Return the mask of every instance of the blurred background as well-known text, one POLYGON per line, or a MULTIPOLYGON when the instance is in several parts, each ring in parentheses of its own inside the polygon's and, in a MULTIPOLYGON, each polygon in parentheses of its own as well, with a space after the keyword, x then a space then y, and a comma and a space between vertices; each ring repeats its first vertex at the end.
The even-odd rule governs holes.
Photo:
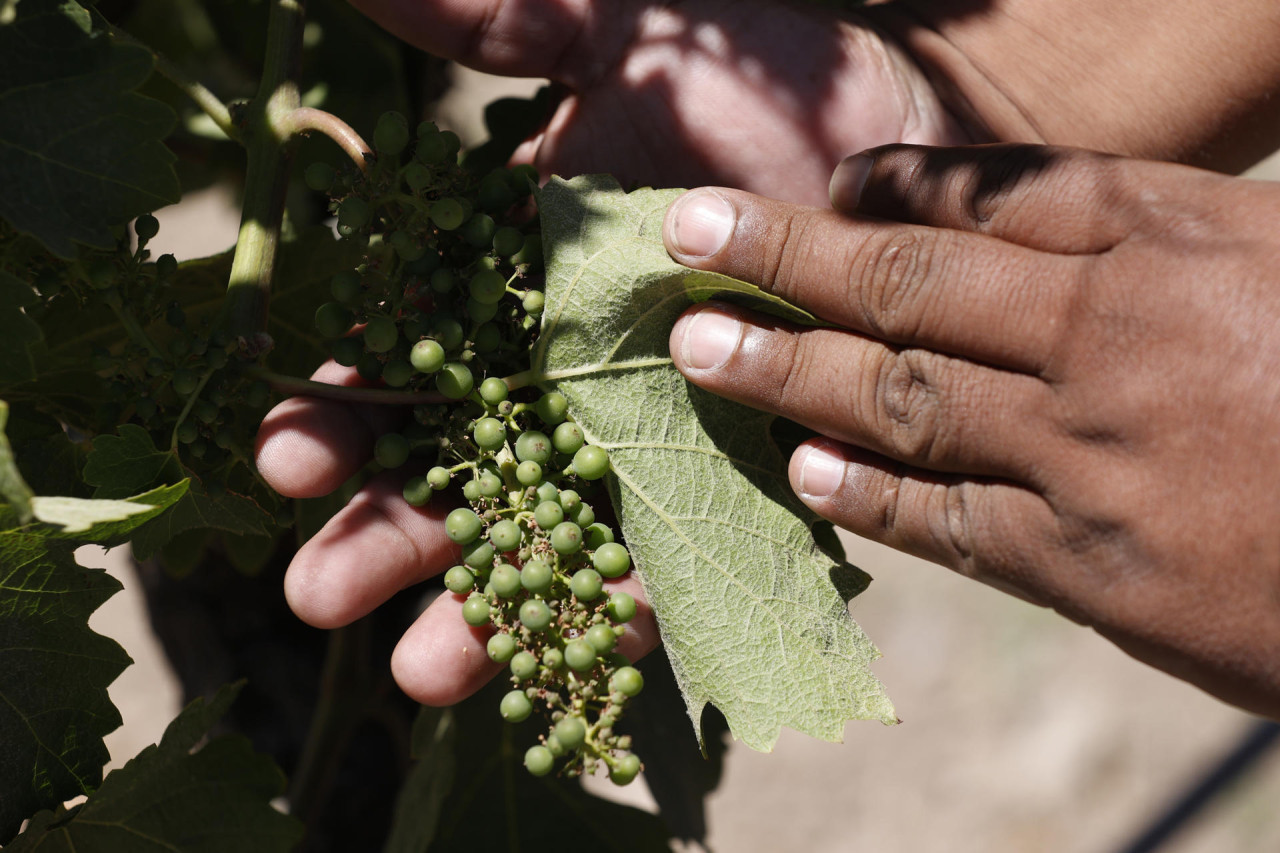
MULTIPOLYGON (((903 724, 852 723, 839 746, 786 732, 771 755, 731 746, 720 786, 708 799, 708 847, 720 851, 930 851, 1002 853, 1120 853, 1249 732, 1257 720, 1127 657, 1089 630, 932 565, 848 536, 849 558, 876 578, 869 591, 853 601, 853 614, 885 655, 875 668, 894 700, 903 724)), ((135 661, 109 691, 126 723, 107 740, 115 766, 158 738, 179 708, 180 689, 152 633, 127 553, 84 549, 78 554, 85 565, 105 567, 126 586, 94 615, 92 627, 120 642, 135 661)), ((1172 853, 1245 853, 1280 850, 1280 748, 1274 748, 1173 839, 1155 849, 1172 853)), ((158 214, 162 227, 152 251, 194 257, 223 249, 235 240, 237 221, 232 191, 215 185, 158 214)), ((439 123, 458 131, 468 146, 484 140, 480 108, 498 95, 531 95, 540 81, 514 81, 455 71, 455 79, 438 113, 439 123)), ((622 790, 602 782, 592 790, 646 808, 654 802, 641 782, 622 790)), ((1280 179, 1280 156, 1253 170, 1253 177, 1280 179)))

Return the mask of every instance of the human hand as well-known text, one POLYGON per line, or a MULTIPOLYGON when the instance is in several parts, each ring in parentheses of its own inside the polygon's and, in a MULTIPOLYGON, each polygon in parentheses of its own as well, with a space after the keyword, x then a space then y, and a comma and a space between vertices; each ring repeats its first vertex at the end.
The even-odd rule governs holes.
POLYGON ((681 318, 671 336, 672 358, 689 380, 713 392, 796 420, 828 437, 803 444, 790 461, 791 484, 811 509, 853 532, 937 562, 1090 625, 1132 655, 1245 708, 1280 716, 1280 315, 1280 186, 1224 177, 1179 166, 1032 145, 940 150, 892 145, 845 161, 831 183, 837 212, 799 207, 727 189, 702 189, 681 196, 668 211, 663 233, 675 260, 747 280, 813 312, 832 327, 802 328, 726 305, 698 306, 681 318))
MULTIPOLYGON (((284 586, 289 607, 305 622, 319 628, 340 628, 366 615, 400 591, 440 574, 459 561, 459 549, 444 533, 444 518, 458 503, 448 503, 444 492, 425 507, 411 507, 401 495, 406 475, 386 471, 372 478, 321 530, 298 550, 286 573, 284 586)), ((405 409, 391 406, 357 405, 311 397, 294 397, 275 407, 265 418, 258 432, 256 461, 260 474, 279 494, 296 498, 320 497, 335 491, 369 461, 377 437, 402 425, 405 409)), ((405 632, 392 657, 391 671, 398 684, 411 698, 428 705, 451 705, 474 692, 503 667, 489 660, 485 646, 490 630, 468 627, 461 614, 464 597, 443 591, 405 632)), ((657 629, 636 579, 629 575, 604 582, 607 590, 629 592, 637 601, 637 611, 617 649, 634 661, 658 645, 657 629)), ((353 370, 328 362, 312 378, 336 386, 363 384, 353 370)))
POLYGON ((625 185, 690 186, 716 183, 810 204, 824 204, 830 171, 844 153, 888 142, 957 144, 974 140, 947 113, 930 85, 907 56, 858 19, 769 0, 702 0, 678 4, 609 0, 559 2, 475 0, 354 0, 356 5, 396 35, 435 54, 487 72, 512 76, 546 77, 568 90, 544 132, 517 152, 517 158, 534 164, 542 175, 610 172, 625 185))

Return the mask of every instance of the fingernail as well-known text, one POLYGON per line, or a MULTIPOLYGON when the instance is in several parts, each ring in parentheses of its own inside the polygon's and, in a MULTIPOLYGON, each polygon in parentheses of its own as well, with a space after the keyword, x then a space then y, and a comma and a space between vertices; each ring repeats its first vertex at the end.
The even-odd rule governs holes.
POLYGON ((840 211, 851 212, 857 209, 862 192, 874 160, 869 156, 861 153, 846 158, 838 164, 832 175, 829 187, 829 196, 833 208, 840 211))
POLYGON ((691 368, 702 370, 719 368, 727 362, 739 345, 742 332, 742 324, 736 317, 708 307, 681 321, 683 337, 681 343, 682 360, 691 368))
POLYGON ((669 215, 670 229, 669 235, 672 248, 680 254, 697 257, 707 257, 719 251, 729 239, 735 223, 735 211, 727 200, 713 190, 696 190, 685 194, 675 202, 669 215))
POLYGON ((836 492, 843 482, 847 465, 831 444, 820 442, 804 449, 805 455, 801 461, 797 487, 798 494, 810 498, 827 498, 836 492))

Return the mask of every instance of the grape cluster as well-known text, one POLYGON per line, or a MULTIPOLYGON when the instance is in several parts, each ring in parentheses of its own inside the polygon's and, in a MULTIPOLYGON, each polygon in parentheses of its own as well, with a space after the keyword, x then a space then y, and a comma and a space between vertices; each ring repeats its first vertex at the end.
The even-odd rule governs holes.
POLYGON ((513 724, 542 712, 550 727, 526 753, 525 765, 535 776, 550 773, 560 761, 565 775, 590 774, 603 766, 619 785, 632 781, 642 768, 628 737, 615 731, 627 701, 643 689, 643 677, 615 647, 636 612, 636 601, 625 592, 606 594, 604 582, 629 571, 631 556, 590 504, 611 464, 605 449, 588 443, 561 394, 526 388, 530 353, 543 307, 540 235, 527 201, 538 177, 531 168, 498 169, 479 177, 458 164, 458 138, 427 121, 418 126, 413 146, 405 118, 390 112, 381 116, 373 137, 375 150, 362 172, 339 173, 325 164, 311 164, 304 175, 311 188, 330 193, 340 235, 365 247, 360 266, 337 272, 331 283, 332 300, 319 307, 314 321, 336 360, 369 381, 435 397, 417 404, 409 426, 378 438, 373 458, 382 468, 418 468, 404 485, 404 499, 417 507, 457 484, 468 504, 449 513, 445 532, 461 548, 462 560, 444 575, 446 589, 461 599, 463 619, 471 626, 493 628, 486 650, 493 661, 508 664, 512 687, 498 709, 513 724))

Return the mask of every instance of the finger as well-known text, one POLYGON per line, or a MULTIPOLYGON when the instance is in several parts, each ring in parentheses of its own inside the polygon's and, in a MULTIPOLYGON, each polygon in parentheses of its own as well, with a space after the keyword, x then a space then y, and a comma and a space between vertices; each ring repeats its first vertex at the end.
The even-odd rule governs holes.
MULTIPOLYGON (((375 439, 391 429, 403 418, 403 413, 390 406, 361 406, 313 397, 292 397, 274 407, 263 419, 256 438, 255 459, 259 471, 270 486, 282 495, 297 498, 319 497, 331 493, 360 469, 371 456, 375 439)), ((343 386, 367 385, 351 368, 344 368, 331 361, 320 367, 312 377, 314 381, 343 386)))
POLYGON ((310 540, 297 551, 285 575, 284 590, 290 607, 304 622, 323 629, 344 626, 367 614, 401 590, 445 570, 459 558, 459 548, 445 536, 444 518, 452 507, 437 502, 418 509, 403 501, 401 477, 388 473, 374 478, 310 540))
POLYGON ((1043 418, 1050 391, 1040 380, 916 348, 902 349, 844 330, 794 326, 732 306, 711 303, 687 311, 672 330, 670 347, 673 361, 689 380, 720 396, 787 417, 828 436, 869 449, 907 463, 925 468, 1023 479, 1032 476, 1035 461, 1044 453, 1043 418))
MULTIPOLYGON (((1066 148, 1026 145, 996 145, 953 148, 889 145, 844 159, 833 173, 829 194, 836 210, 895 221, 985 234, 1044 252, 1067 254, 1094 254, 1108 251, 1146 223, 1153 224, 1151 188, 1171 185, 1165 172, 1171 164, 1145 163, 1111 155, 1066 148)), ((1202 181, 1198 171, 1184 168, 1186 181, 1202 181)))
POLYGON ((896 343, 926 347, 1027 372, 1039 373, 1053 355, 1057 331, 1086 269, 1083 259, 1036 252, 984 235, 838 215, 832 211, 795 205, 716 187, 688 192, 671 205, 664 222, 664 240, 673 258, 686 265, 746 280, 829 321, 896 343))
POLYGON ((792 456, 788 475, 797 494, 815 512, 850 532, 940 564, 1036 604, 1066 608, 1068 599, 1055 578, 1037 570, 1036 545, 1052 541, 1058 526, 1051 508, 1038 494, 1011 484, 949 475, 936 475, 822 438, 804 443, 792 456))
POLYGON ((593 27, 592 0, 560 0, 556 2, 531 2, 527 0, 352 0, 354 5, 388 31, 430 53, 488 73, 518 77, 544 77, 571 85, 583 83, 581 78, 592 69, 610 66, 609 58, 618 54, 628 39, 637 17, 630 4, 611 4, 608 28, 593 27))
MULTIPOLYGON (((464 622, 461 610, 466 597, 445 592, 437 597, 407 631, 393 653, 391 665, 394 678, 407 695, 422 704, 442 706, 458 702, 475 692, 505 667, 488 659, 486 644, 493 631, 488 628, 472 628, 464 622)), ((605 583, 605 595, 626 591, 637 600, 637 612, 619 641, 617 650, 634 662, 655 648, 659 640, 655 621, 636 578, 629 575, 605 583)))

